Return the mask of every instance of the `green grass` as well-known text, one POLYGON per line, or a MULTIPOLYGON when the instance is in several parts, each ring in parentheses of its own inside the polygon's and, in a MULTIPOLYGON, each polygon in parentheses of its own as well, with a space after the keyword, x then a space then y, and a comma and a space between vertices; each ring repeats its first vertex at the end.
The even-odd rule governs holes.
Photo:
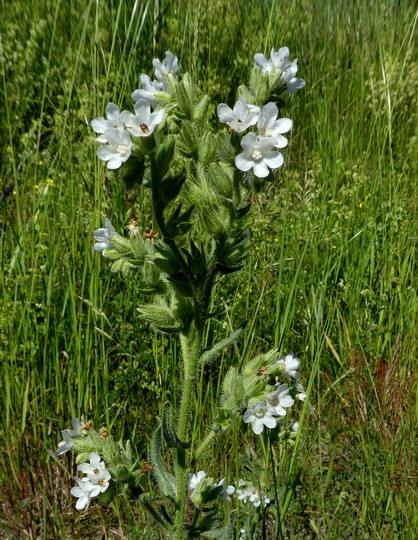
MULTIPOLYGON (((47 451, 55 448, 70 418, 84 413, 119 436, 130 437, 140 456, 147 457, 147 444, 163 401, 178 403, 180 371, 177 341, 151 331, 137 319, 138 292, 119 276, 111 275, 103 259, 92 252, 92 232, 108 214, 119 230, 134 213, 144 228, 151 222, 145 195, 139 189, 126 192, 123 184, 105 173, 96 157, 90 120, 102 113, 108 100, 128 108, 141 71, 151 73, 151 61, 169 49, 179 55, 182 71, 193 70, 199 87, 217 102, 233 103, 237 86, 248 79, 254 53, 285 45, 299 58, 299 74, 308 82, 285 111, 295 122, 279 183, 254 199, 251 255, 243 271, 218 283, 213 308, 218 311, 206 330, 208 343, 225 335, 230 321, 234 327, 248 319, 245 337, 235 350, 204 370, 197 385, 197 412, 192 426, 197 437, 215 416, 220 390, 217 380, 237 358, 274 346, 303 358, 304 383, 311 389, 298 450, 271 455, 280 463, 279 488, 302 467, 300 482, 283 524, 284 538, 413 538, 418 526, 414 504, 415 340, 417 307, 415 254, 417 233, 414 218, 417 196, 417 52, 415 44, 417 15, 413 2, 320 0, 275 2, 223 1, 63 2, 34 1, 0 5, 0 173, 2 189, 16 192, 0 200, 0 502, 0 538, 99 538, 106 526, 110 537, 153 538, 153 525, 123 493, 108 510, 93 505, 87 516, 74 511, 69 493, 75 468, 70 459, 54 460, 47 451)), ((261 448, 252 433, 242 427, 221 437, 199 466, 216 475, 242 476, 243 464, 264 479, 261 448)))

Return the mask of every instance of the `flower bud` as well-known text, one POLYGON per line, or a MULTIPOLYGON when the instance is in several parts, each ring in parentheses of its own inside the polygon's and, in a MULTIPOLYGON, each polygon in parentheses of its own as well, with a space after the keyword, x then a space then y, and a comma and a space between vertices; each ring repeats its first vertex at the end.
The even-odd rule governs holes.
POLYGON ((207 116, 208 108, 210 101, 210 100, 209 96, 205 95, 199 102, 195 107, 193 113, 193 118, 194 122, 199 123, 205 120, 206 116, 207 116))

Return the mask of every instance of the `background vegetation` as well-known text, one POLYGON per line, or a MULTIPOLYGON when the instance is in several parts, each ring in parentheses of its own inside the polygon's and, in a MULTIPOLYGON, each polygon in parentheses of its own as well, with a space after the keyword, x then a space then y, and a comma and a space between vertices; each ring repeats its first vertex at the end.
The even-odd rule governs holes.
MULTIPOLYGON (((150 226, 150 216, 140 187, 127 192, 122 182, 107 173, 97 156, 90 120, 102 114, 108 100, 130 109, 132 91, 138 87, 140 72, 151 73, 152 61, 170 49, 179 56, 182 71, 192 70, 200 88, 218 102, 233 104, 237 85, 247 81, 254 54, 287 45, 299 61, 299 74, 308 84, 292 99, 289 114, 295 124, 277 184, 255 198, 251 256, 245 269, 219 283, 213 308, 218 311, 207 331, 208 343, 248 319, 244 343, 204 371, 197 385, 198 412, 192 426, 200 434, 213 417, 220 390, 215 381, 244 349, 250 352, 276 346, 284 353, 292 351, 302 359, 305 386, 309 379, 312 387, 296 469, 300 480, 283 528, 283 538, 414 538, 418 515, 414 508, 415 342, 417 305, 415 260, 417 187, 417 93, 416 6, 411 1, 275 0, 223 0, 51 1, 0 3, 0 260, 0 538, 154 538, 153 525, 135 503, 121 493, 109 510, 93 505, 87 514, 76 512, 69 491, 75 469, 70 456, 58 462, 52 454, 72 416, 84 414, 120 437, 130 437, 139 455, 146 458, 147 445, 163 400, 178 404, 181 364, 175 340, 153 332, 137 321, 137 293, 130 283, 109 272, 105 260, 93 252, 92 232, 109 215, 118 231, 135 215, 143 227, 150 226)), ((228 473, 231 481, 246 467, 261 476, 260 445, 250 429, 220 439, 199 466, 219 478, 228 473)), ((285 473, 278 479, 279 487, 289 480, 285 473)), ((280 458, 286 472, 286 456, 280 458)))

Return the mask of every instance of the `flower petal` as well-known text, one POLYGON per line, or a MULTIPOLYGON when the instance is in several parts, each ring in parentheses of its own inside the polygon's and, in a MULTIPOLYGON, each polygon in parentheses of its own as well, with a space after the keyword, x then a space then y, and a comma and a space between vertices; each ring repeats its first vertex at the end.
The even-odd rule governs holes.
POLYGON ((241 141, 241 147, 249 154, 253 148, 257 143, 257 137, 255 133, 251 132, 250 132, 243 137, 241 141))
POLYGON ((232 121, 235 119, 235 115, 233 113, 231 108, 227 105, 223 103, 222 103, 218 105, 217 110, 217 114, 219 118, 219 120, 223 123, 227 123, 232 121))
POLYGON ((111 158, 109 160, 107 165, 108 169, 113 170, 120 168, 120 167, 122 164, 122 158, 117 154, 113 154, 111 158))
POLYGON ((284 407, 290 407, 294 404, 294 400, 293 399, 290 395, 287 395, 282 398, 280 398, 280 405, 284 407))
POLYGON ((91 125, 93 129, 96 133, 104 133, 104 132, 109 126, 109 122, 103 117, 99 117, 92 120, 91 121, 91 125))
POLYGON ((269 170, 265 161, 263 161, 259 163, 254 163, 253 168, 255 176, 262 178, 267 177, 269 174, 269 170))
POLYGON ((269 428, 275 428, 277 424, 276 419, 273 417, 269 416, 265 416, 263 419, 264 425, 269 428))
POLYGON ((247 154, 245 152, 238 154, 235 158, 235 163, 237 168, 242 171, 245 172, 249 170, 250 170, 253 165, 253 161, 248 159, 247 154))
POLYGON ((283 165, 284 159, 282 154, 278 152, 271 152, 272 156, 268 155, 264 158, 264 161, 267 166, 273 169, 278 168, 283 165), (278 155, 273 155, 276 154, 278 155))
POLYGON ((252 429, 254 433, 258 435, 259 434, 263 431, 263 427, 264 425, 263 420, 260 419, 256 417, 252 423, 252 429))
POLYGON ((288 144, 288 139, 285 137, 281 135, 277 135, 276 138, 276 142, 275 147, 280 149, 285 148, 288 144))
POLYGON ((275 133, 282 134, 287 132, 291 130, 292 129, 292 125, 293 123, 291 119, 287 118, 279 118, 275 123, 275 130, 274 128, 275 133))
POLYGON ((110 147, 103 145, 105 146, 101 146, 97 149, 96 154, 100 159, 104 161, 108 161, 110 159, 114 156, 114 151, 112 151, 110 147))

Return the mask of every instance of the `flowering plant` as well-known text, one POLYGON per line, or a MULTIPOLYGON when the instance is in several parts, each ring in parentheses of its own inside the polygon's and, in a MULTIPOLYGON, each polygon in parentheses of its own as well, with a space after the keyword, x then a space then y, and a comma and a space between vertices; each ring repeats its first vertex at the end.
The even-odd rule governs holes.
POLYGON ((129 443, 116 442, 106 428, 98 433, 88 421, 73 419, 73 430, 63 430, 63 439, 58 448, 59 455, 71 449, 77 453, 78 470, 86 474, 70 492, 77 498, 76 509, 87 509, 93 496, 108 504, 122 485, 126 485, 173 540, 198 537, 235 538, 233 518, 223 526, 217 514, 222 501, 230 505, 233 496, 244 502, 250 501, 257 510, 267 508, 272 500, 249 481, 233 486, 224 478, 217 482, 202 471, 195 474, 197 463, 219 432, 227 430, 242 419, 259 436, 265 429, 276 429, 279 441, 290 440, 295 436, 294 423, 285 428, 283 419, 297 400, 307 397, 299 381, 300 360, 290 355, 282 359, 276 349, 260 354, 239 366, 232 366, 221 383, 222 393, 216 419, 200 444, 190 440, 189 420, 194 402, 194 383, 202 366, 216 360, 224 350, 242 338, 243 326, 239 327, 223 340, 204 351, 202 345, 206 322, 212 317, 209 308, 213 288, 219 277, 238 271, 244 263, 250 244, 246 226, 251 207, 252 193, 260 191, 266 183, 274 181, 284 159, 281 151, 289 143, 284 135, 292 130, 292 120, 281 117, 276 103, 283 103, 283 93, 293 93, 304 86, 304 81, 295 77, 297 69, 296 60, 290 63, 288 48, 282 48, 268 59, 256 53, 249 85, 238 88, 238 99, 232 108, 225 103, 217 106, 220 129, 214 132, 206 121, 210 100, 208 96, 200 96, 189 73, 179 77, 178 58, 168 50, 163 61, 153 59, 156 80, 143 73, 140 77, 142 87, 133 92, 134 112, 122 111, 112 102, 106 106, 106 115, 90 122, 100 144, 96 155, 130 183, 138 183, 150 190, 153 230, 140 231, 136 222, 131 222, 126 235, 117 233, 109 218, 105 218, 105 227, 94 231, 95 250, 111 261, 111 270, 134 279, 147 299, 137 308, 141 318, 159 331, 179 335, 183 365, 182 395, 175 423, 171 404, 164 403, 162 417, 151 439, 148 463, 136 461, 129 443), (168 505, 155 508, 143 485, 143 479, 151 470, 168 505), (168 468, 162 457, 163 444, 172 453, 172 468, 168 468), (196 507, 190 522, 185 519, 188 500, 196 507))

